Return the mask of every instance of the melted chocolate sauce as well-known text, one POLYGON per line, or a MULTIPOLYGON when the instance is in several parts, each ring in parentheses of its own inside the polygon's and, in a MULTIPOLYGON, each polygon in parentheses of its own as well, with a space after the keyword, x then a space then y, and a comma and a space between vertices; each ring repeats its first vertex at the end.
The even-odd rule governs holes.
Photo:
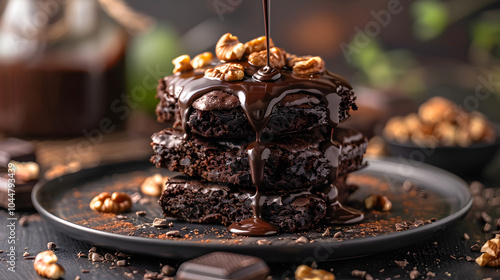
MULTIPOLYGON (((264 168, 270 153, 267 143, 261 141, 261 135, 270 118, 273 107, 288 95, 299 93, 314 96, 327 107, 329 112, 328 119, 333 135, 333 129, 339 124, 339 108, 341 100, 338 92, 352 89, 348 82, 340 76, 327 71, 317 74, 304 76, 296 75, 290 69, 284 68, 280 71, 271 67, 269 54, 267 60, 267 65, 260 69, 243 60, 230 62, 241 64, 245 70, 245 77, 239 81, 228 82, 206 78, 204 76, 204 69, 199 69, 173 75, 166 79, 166 87, 169 92, 174 94, 178 99, 185 137, 189 137, 190 131, 188 124, 188 119, 195 101, 206 94, 215 91, 223 91, 238 97, 240 104, 256 134, 256 141, 250 144, 247 149, 252 180, 257 192, 252 198, 253 217, 230 225, 229 230, 234 234, 253 236, 263 236, 276 234, 278 229, 261 218, 262 197, 258 190, 264 179, 264 168)), ((363 216, 342 206, 337 199, 337 188, 332 184, 328 194, 331 196, 329 211, 334 223, 348 223, 361 220, 363 216)), ((331 182, 334 182, 337 175, 338 159, 342 145, 332 138, 322 146, 325 154, 331 161, 331 182)), ((270 51, 268 0, 263 0, 266 33, 267 53, 268 55, 270 51)))

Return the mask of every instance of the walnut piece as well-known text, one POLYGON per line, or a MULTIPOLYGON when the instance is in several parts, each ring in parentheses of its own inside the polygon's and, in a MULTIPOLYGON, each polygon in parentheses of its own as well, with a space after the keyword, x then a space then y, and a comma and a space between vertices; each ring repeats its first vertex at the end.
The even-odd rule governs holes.
POLYGON ((238 38, 229 33, 226 33, 221 37, 216 45, 215 52, 218 59, 225 61, 233 61, 241 59, 245 53, 245 45, 239 42, 238 38))
POLYGON ((481 266, 485 266, 496 267, 500 266, 500 239, 496 238, 494 238, 487 241, 486 242, 481 249, 480 253, 484 253, 476 259, 476 263, 477 263, 481 266))
POLYGON ((144 182, 142 184, 140 188, 142 193, 146 195, 158 197, 160 196, 163 190, 165 182, 168 178, 169 177, 164 177, 160 174, 156 174, 154 175, 146 178, 144 182))
POLYGON ((182 55, 172 60, 173 65, 174 63, 174 68, 173 73, 179 73, 189 71, 193 69, 192 65, 190 63, 190 57, 187 55, 182 55))
POLYGON ((37 255, 34 261, 34 268, 38 275, 45 278, 54 279, 58 279, 62 277, 65 273, 64 268, 60 265, 56 263, 58 259, 54 252, 50 250, 41 252, 37 255))
MULTIPOLYGON (((271 56, 270 57, 270 63, 273 68, 280 69, 284 67, 285 63, 285 56, 283 52, 280 48, 278 48, 274 47, 270 49, 271 56)), ((264 51, 254 52, 249 55, 248 60, 252 65, 261 67, 266 65, 267 63, 267 50, 262 50, 264 51)))
MULTIPOLYGON (((249 54, 256 52, 259 52, 267 49, 267 43, 265 35, 260 37, 256 38, 246 43, 245 44, 245 51, 248 55, 249 54)), ((274 47, 274 44, 271 37, 270 40, 270 46, 271 48, 274 47)))
POLYGON ((295 74, 300 75, 309 75, 317 73, 322 73, 324 70, 325 64, 323 60, 318 56, 315 56, 308 59, 300 61, 298 61, 293 65, 292 69, 295 74))
POLYGON ((209 52, 204 52, 194 57, 192 61, 191 62, 192 67, 196 69, 201 68, 211 63, 213 59, 213 54, 209 52))
POLYGON ((385 196, 378 194, 372 194, 370 195, 364 199, 364 204, 365 208, 369 210, 373 209, 381 211, 390 211, 392 208, 392 202, 385 196))
POLYGON ((219 65, 212 69, 207 69, 205 72, 205 77, 214 79, 218 79, 222 81, 235 81, 242 80, 244 76, 244 68, 242 65, 234 63, 225 63, 227 64, 223 64, 219 65))
POLYGON ((92 199, 89 206, 92 210, 100 212, 111 213, 117 213, 124 212, 130 209, 132 205, 131 197, 126 193, 120 192, 115 192, 111 195, 107 192, 103 192, 92 199))
POLYGON ((335 280, 335 277, 333 273, 320 269, 314 269, 306 265, 301 265, 296 269, 295 274, 295 278, 298 280, 335 280))
POLYGON ((40 169, 39 165, 35 162, 25 162, 11 161, 8 163, 10 163, 14 164, 15 168, 15 173, 14 173, 16 177, 17 178, 24 181, 29 181, 36 180, 39 178, 40 174, 40 169))

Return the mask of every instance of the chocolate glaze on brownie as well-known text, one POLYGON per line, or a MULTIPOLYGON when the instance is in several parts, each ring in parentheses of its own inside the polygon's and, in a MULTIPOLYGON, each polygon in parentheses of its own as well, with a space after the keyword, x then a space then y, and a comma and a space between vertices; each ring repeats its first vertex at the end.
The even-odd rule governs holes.
MULTIPOLYGON (((177 176, 167 180, 165 190, 160 197, 159 202, 165 215, 193 223, 211 223, 229 225, 234 222, 253 217, 251 203, 255 190, 251 188, 243 188, 232 185, 202 182, 185 176, 177 176)), ((302 191, 292 194, 270 195, 262 195, 260 199, 263 204, 262 216, 265 220, 278 227, 285 232, 297 232, 311 229, 326 215, 326 206, 325 201, 321 196, 315 195, 308 191, 302 191)))
MULTIPOLYGON (((319 129, 304 135, 296 135, 281 139, 277 139, 268 146, 271 152, 270 156, 265 165, 266 169, 261 191, 265 193, 304 189, 312 186, 325 184, 331 176, 330 161, 337 162, 338 169, 333 171, 342 175, 363 168, 363 154, 366 149, 367 140, 363 137, 359 138, 351 136, 360 134, 352 130, 344 128, 337 128, 335 139, 341 143, 343 148, 340 154, 340 161, 330 157, 320 149, 321 144, 330 140, 319 129)), ((229 141, 197 138, 184 139, 182 130, 167 129, 153 135, 152 143, 155 154, 150 160, 158 167, 163 167, 192 176, 199 177, 209 181, 235 184, 243 186, 252 186, 249 163, 247 152, 248 142, 229 141)))

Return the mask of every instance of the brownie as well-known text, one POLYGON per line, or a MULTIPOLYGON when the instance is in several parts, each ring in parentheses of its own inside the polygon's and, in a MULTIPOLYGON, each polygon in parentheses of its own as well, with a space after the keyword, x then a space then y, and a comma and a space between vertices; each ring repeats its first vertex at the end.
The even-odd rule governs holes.
MULTIPOLYGON (((248 142, 226 141, 195 137, 185 139, 182 131, 174 129, 166 129, 152 135, 152 145, 155 153, 150 160, 158 167, 162 167, 191 176, 200 177, 208 181, 226 183, 244 186, 253 186, 247 153, 248 142)), ((323 134, 318 129, 312 133, 301 135, 295 135, 280 139, 270 143, 269 147, 271 154, 266 163, 263 186, 262 184, 260 191, 269 193, 291 190, 305 189, 311 186, 325 184, 330 177, 331 168, 326 154, 320 150, 320 144, 326 140, 323 134)), ((363 159, 363 154, 366 148, 366 138, 361 137, 362 144, 351 146, 349 142, 344 143, 345 147, 340 155, 342 159, 339 163, 339 174, 345 174, 356 170, 364 166, 363 159)), ((342 131, 347 129, 336 129, 342 131)))
MULTIPOLYGON (((165 216, 173 217, 183 221, 194 223, 207 223, 228 225, 253 216, 250 197, 256 192, 254 188, 243 188, 232 185, 204 182, 181 175, 167 180, 165 189, 160 198, 159 203, 165 216)), ((263 196, 264 200, 262 211, 262 218, 279 228, 283 232, 294 232, 303 231, 313 228, 326 214, 326 204, 324 199, 307 191, 299 191, 298 193, 292 194, 273 195, 263 196)))
MULTIPOLYGON (((216 90, 202 96, 194 102, 187 123, 192 133, 206 137, 213 137, 240 138, 255 137, 255 134, 242 108, 239 100, 236 96, 222 91, 216 90)), ((269 121, 264 130, 263 134, 278 135, 308 131, 318 127, 325 127, 329 125, 327 106, 314 96, 299 92, 288 95, 274 106, 269 121)), ((160 101, 156 107, 157 119, 161 122, 174 122, 174 127, 181 126, 182 120, 180 116, 178 101, 174 94, 169 92, 166 88, 164 78, 159 82, 157 97, 160 101)), ((348 118, 350 109, 357 109, 353 91, 347 88, 341 88, 338 93, 341 98, 338 115, 339 123, 348 118)))

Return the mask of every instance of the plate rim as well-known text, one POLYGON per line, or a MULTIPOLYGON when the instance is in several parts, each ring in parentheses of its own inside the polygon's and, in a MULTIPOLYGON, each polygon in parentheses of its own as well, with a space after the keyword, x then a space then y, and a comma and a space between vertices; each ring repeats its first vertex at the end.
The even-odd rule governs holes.
MULTIPOLYGON (((335 250, 339 247, 365 248, 369 244, 375 242, 387 245, 383 250, 367 250, 366 255, 381 253, 400 248, 399 244, 402 239, 419 236, 429 231, 435 233, 451 226, 463 218, 471 208, 473 200, 464 180, 452 173, 427 164, 423 164, 418 167, 412 167, 421 170, 440 173, 460 183, 461 192, 467 195, 464 202, 455 212, 440 219, 433 223, 404 231, 390 233, 383 235, 359 238, 332 243, 319 241, 302 245, 278 244, 273 244, 266 246, 259 246, 255 244, 228 245, 224 244, 214 244, 180 240, 167 240, 150 238, 138 236, 130 236, 102 231, 74 223, 64 219, 44 208, 39 200, 44 187, 58 178, 50 180, 41 180, 34 186, 31 196, 33 204, 38 213, 54 226, 57 230, 65 234, 74 233, 84 241, 104 247, 141 254, 170 258, 172 254, 168 254, 164 252, 152 252, 145 249, 155 247, 159 245, 174 248, 182 248, 187 249, 187 253, 179 258, 184 259, 193 258, 191 251, 199 251, 201 255, 208 252, 221 251, 238 252, 265 258, 268 262, 294 262, 306 259, 309 254, 317 252, 319 248, 335 250), (294 251, 301 252, 300 257, 277 258, 271 256, 273 252, 286 250, 290 248, 294 251), (122 242, 132 242, 140 245, 127 248, 115 245, 122 242), (91 234, 110 242, 96 242, 91 239, 91 234), (258 253, 246 251, 254 251, 258 248, 258 253), (138 249, 142 244, 144 249, 138 249)), ((145 161, 127 161, 122 163, 109 164, 81 170, 75 173, 63 175, 62 180, 83 174, 94 172, 99 169, 114 168, 123 165, 145 164, 145 161)), ((396 158, 387 157, 375 159, 366 157, 369 165, 381 163, 387 164, 406 165, 396 162, 396 158)), ((339 257, 331 255, 321 261, 358 257, 363 255, 346 253, 339 257)), ((422 239, 415 238, 414 244, 422 239)), ((127 172, 115 172, 115 174, 125 173, 127 172)), ((434 234, 428 234, 430 238, 434 234)), ((76 238, 72 234, 70 237, 76 238)))

